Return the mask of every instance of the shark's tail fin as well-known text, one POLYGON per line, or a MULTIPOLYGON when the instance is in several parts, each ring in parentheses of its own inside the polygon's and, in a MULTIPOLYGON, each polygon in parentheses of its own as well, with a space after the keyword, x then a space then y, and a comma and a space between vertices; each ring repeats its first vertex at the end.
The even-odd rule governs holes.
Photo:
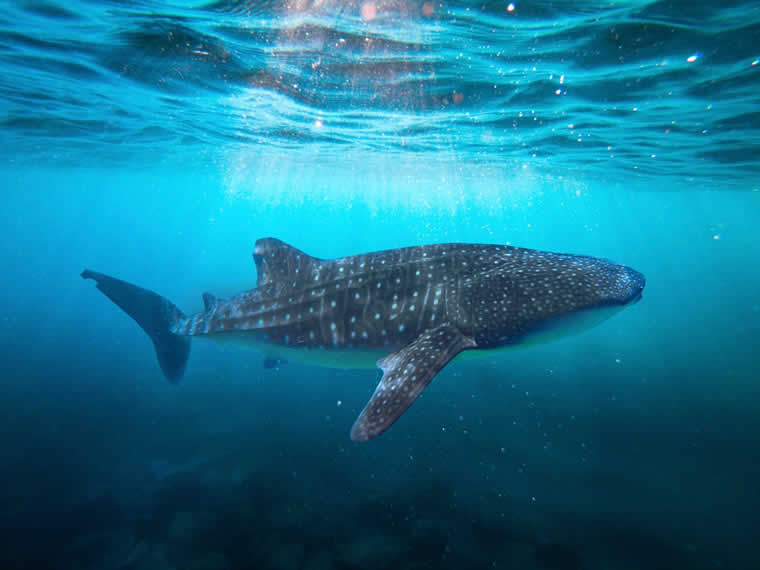
POLYGON ((153 292, 112 277, 89 270, 83 270, 81 277, 95 280, 98 288, 109 298, 141 326, 152 340, 161 369, 170 382, 177 383, 183 376, 190 349, 190 338, 172 333, 170 329, 179 319, 184 318, 183 313, 168 300, 153 292))

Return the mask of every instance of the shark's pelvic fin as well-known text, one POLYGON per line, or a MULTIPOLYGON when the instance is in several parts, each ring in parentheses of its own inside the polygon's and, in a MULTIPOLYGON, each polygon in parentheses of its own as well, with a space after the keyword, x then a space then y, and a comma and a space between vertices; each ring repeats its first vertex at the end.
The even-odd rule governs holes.
POLYGON ((171 326, 178 320, 184 318, 183 313, 168 300, 153 292, 112 277, 86 269, 81 275, 84 279, 94 279, 99 289, 134 320, 150 337, 154 345, 159 363, 164 374, 170 382, 177 383, 183 376, 190 349, 190 338, 170 333, 171 326))
POLYGON ((474 340, 463 335, 457 328, 450 324, 445 324, 425 331, 410 344, 398 351, 379 360, 377 364, 383 370, 384 374, 373 395, 355 422, 351 431, 351 439, 355 441, 366 441, 379 435, 394 423, 413 402, 441 369, 461 351, 476 347, 474 340))

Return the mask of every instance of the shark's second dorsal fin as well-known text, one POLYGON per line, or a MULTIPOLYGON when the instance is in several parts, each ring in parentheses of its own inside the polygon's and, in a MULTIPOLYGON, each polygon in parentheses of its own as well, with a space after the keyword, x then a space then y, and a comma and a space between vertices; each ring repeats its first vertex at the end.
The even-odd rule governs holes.
POLYGON ((312 265, 322 261, 310 255, 275 238, 263 238, 256 241, 253 257, 256 265, 258 278, 257 287, 262 288, 276 287, 281 284, 291 285, 309 279, 312 265))

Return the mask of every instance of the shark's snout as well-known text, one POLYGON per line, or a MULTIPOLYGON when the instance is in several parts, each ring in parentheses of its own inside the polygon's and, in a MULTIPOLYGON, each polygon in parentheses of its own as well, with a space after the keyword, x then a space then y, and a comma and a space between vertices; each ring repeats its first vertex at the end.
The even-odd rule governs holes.
POLYGON ((642 297, 642 293, 646 283, 646 280, 643 274, 633 269, 626 267, 624 270, 624 274, 623 279, 625 283, 626 296, 623 304, 630 305, 637 303, 642 297))

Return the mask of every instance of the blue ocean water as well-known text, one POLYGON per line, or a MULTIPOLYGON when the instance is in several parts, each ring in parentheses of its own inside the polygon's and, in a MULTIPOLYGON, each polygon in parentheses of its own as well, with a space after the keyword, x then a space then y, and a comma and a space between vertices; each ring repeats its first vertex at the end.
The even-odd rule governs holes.
POLYGON ((0 254, 3 308, 0 312, 0 568, 145 570, 514 568, 525 569, 751 569, 760 567, 756 525, 760 499, 760 390, 757 349, 760 332, 760 6, 755 2, 622 1, 452 2, 391 0, 196 1, 20 1, 0 4, 0 254), (188 313, 201 310, 203 291, 225 297, 255 286, 254 241, 272 235, 315 256, 330 258, 410 245, 446 242, 498 243, 611 258, 642 271, 648 280, 642 301, 592 330, 554 342, 447 366, 390 431, 367 443, 351 443, 348 430, 380 379, 380 371, 318 368, 290 360, 265 367, 264 355, 234 346, 195 341, 185 377, 178 386, 165 382, 145 333, 78 275, 86 266, 160 292, 188 313))

